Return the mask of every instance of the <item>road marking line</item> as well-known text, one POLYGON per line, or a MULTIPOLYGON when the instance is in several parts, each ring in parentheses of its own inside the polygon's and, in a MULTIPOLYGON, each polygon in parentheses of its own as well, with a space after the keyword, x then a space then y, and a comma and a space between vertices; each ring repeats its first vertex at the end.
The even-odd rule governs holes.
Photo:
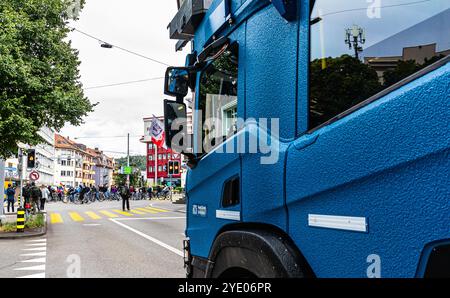
POLYGON ((140 217, 142 218, 122 218, 114 219, 120 221, 138 220, 156 220, 173 219, 186 219, 186 217, 156 217, 144 218, 140 217))
POLYGON ((20 254, 20 256, 46 256, 46 252, 44 251, 45 252, 32 253, 24 254, 20 254))
POLYGON ((111 219, 109 220, 135 233, 146 239, 151 241, 160 246, 178 255, 179 256, 184 257, 184 253, 181 251, 165 243, 161 242, 161 241, 143 233, 120 222, 119 221, 114 219, 111 219))
POLYGON ((162 209, 151 207, 143 207, 145 208, 153 211, 162 212, 168 212, 170 211, 162 209))
POLYGON ((94 212, 90 211, 86 211, 88 212, 85 212, 90 218, 95 220, 100 219, 102 218, 94 212))
POLYGON ((84 221, 84 218, 81 216, 76 212, 69 212, 69 214, 73 221, 80 222, 80 221, 84 221))
POLYGON ((122 215, 129 216, 134 216, 134 215, 128 212, 123 211, 116 209, 117 210, 113 210, 113 211, 122 215))
POLYGON ((99 213, 103 213, 101 214, 108 216, 106 217, 115 218, 119 216, 117 215, 105 210, 101 210, 100 212, 99 210, 99 213))
POLYGON ((101 224, 83 224, 83 226, 101 226, 101 224))
POLYGON ((50 217, 51 224, 63 223, 63 221, 61 215, 58 213, 52 213, 51 212, 50 217))
POLYGON ((25 242, 46 242, 46 239, 37 239, 33 240, 29 240, 25 242))
POLYGON ((136 209, 149 213, 154 214, 158 213, 158 212, 143 208, 136 208, 136 209))
POLYGON ((36 248, 32 248, 22 249, 24 251, 46 251, 46 247, 40 247, 36 248))
POLYGON ((45 266, 47 265, 43 264, 45 265, 40 265, 28 267, 16 268, 13 270, 20 271, 36 271, 40 270, 38 271, 44 270, 45 272, 45 266))
POLYGON ((40 258, 30 259, 21 261, 19 262, 26 263, 44 263, 46 262, 46 258, 45 257, 44 258, 40 258))
POLYGON ((45 272, 41 273, 39 273, 30 275, 17 277, 18 278, 45 278, 45 272))
POLYGON ((46 243, 33 243, 31 244, 25 244, 25 246, 46 246, 46 243))
POLYGON ((134 210, 132 210, 129 212, 141 215, 145 214, 145 213, 140 211, 134 210))

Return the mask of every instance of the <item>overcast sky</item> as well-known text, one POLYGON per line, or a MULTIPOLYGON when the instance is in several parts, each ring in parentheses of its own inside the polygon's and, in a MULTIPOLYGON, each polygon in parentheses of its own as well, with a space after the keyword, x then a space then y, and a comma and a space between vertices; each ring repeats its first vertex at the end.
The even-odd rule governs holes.
MULTIPOLYGON (((175 52, 174 48, 176 41, 170 40, 167 26, 177 11, 176 0, 162 1, 140 0, 88 0, 77 22, 72 23, 73 27, 113 44, 172 65, 184 65, 186 52, 175 52)), ((116 157, 125 155, 112 153, 111 151, 126 152, 126 138, 104 138, 111 136, 124 136, 130 132, 130 150, 132 154, 145 154, 145 145, 139 142, 139 135, 144 135, 143 118, 153 115, 163 115, 162 99, 166 97, 163 93, 163 79, 153 81, 114 87, 85 90, 85 94, 92 103, 100 102, 94 112, 85 118, 85 124, 78 127, 67 126, 62 129, 61 134, 72 138, 81 137, 77 141, 91 147, 98 147, 108 155, 116 157)), ((85 88, 124 82, 160 77, 164 76, 165 66, 124 52, 118 49, 105 49, 101 47, 99 42, 89 38, 75 31, 69 35, 73 47, 79 50, 81 82, 85 88)))

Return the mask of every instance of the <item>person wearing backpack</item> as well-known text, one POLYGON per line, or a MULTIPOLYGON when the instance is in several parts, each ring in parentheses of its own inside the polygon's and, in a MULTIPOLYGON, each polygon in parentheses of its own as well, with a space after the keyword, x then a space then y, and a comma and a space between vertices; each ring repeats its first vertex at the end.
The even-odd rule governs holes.
POLYGON ((7 211, 9 214, 10 210, 10 205, 12 208, 12 213, 14 213, 15 191, 15 190, 10 183, 7 188, 5 192, 5 193, 7 197, 7 211))
POLYGON ((35 184, 35 182, 32 182, 31 185, 30 191, 32 204, 33 214, 37 213, 36 212, 36 209, 40 210, 39 202, 42 195, 41 191, 35 184))
POLYGON ((31 196, 30 189, 31 188, 30 183, 27 183, 23 186, 22 191, 23 201, 21 201, 22 206, 25 206, 26 204, 30 204, 30 200, 31 196))
POLYGON ((125 208, 126 205, 128 211, 130 211, 130 205, 129 200, 131 196, 131 194, 130 190, 127 185, 122 185, 120 189, 120 194, 122 198, 122 207, 123 211, 127 210, 125 208))

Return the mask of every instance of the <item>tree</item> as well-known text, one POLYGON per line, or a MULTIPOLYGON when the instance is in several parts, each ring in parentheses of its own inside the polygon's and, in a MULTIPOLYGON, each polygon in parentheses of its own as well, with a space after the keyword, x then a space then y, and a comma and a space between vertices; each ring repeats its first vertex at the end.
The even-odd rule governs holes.
MULTIPOLYGON (((132 155, 134 156, 130 156, 130 166, 137 168, 142 171, 146 171, 146 156, 144 155, 132 155)), ((120 167, 122 166, 126 166, 127 164, 127 159, 126 157, 122 157, 115 160, 116 161, 116 165, 120 167)))
POLYGON ((311 108, 310 127, 315 127, 364 100, 375 94, 381 90, 381 85, 377 73, 367 65, 355 58, 348 55, 342 55, 341 57, 321 59, 317 59, 311 62, 310 77, 311 108))
MULTIPOLYGON (((144 181, 142 180, 141 173, 139 170, 135 170, 130 176, 130 186, 132 185, 136 187, 140 187, 144 185, 144 181)), ((119 174, 114 177, 114 181, 115 185, 125 185, 126 183, 126 176, 128 175, 123 174, 119 174)))
MULTIPOLYGON (((78 52, 71 48, 71 43, 67 39, 67 35, 70 30, 67 26, 70 16, 70 9, 73 4, 72 0, 0 0, 0 139, 0 157, 7 158, 16 154, 18 142, 34 145, 43 142, 37 133, 41 127, 47 126, 59 131, 67 122, 73 125, 81 125, 83 117, 93 110, 94 105, 84 96, 78 70, 79 63, 78 52)), ((81 6, 85 3, 81 0, 81 6)))

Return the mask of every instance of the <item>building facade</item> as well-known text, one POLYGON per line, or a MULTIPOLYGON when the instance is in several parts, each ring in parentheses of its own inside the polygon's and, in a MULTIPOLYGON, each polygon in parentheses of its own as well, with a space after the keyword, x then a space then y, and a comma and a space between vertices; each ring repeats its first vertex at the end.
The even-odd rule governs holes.
MULTIPOLYGON (((151 137, 148 133, 153 117, 143 118, 144 122, 144 129, 145 133, 143 138, 140 141, 146 145, 146 160, 147 166, 146 177, 151 184, 160 183, 172 180, 174 183, 181 184, 181 179, 183 170, 181 166, 183 161, 182 154, 175 152, 168 148, 157 148, 151 141, 151 137), (180 174, 174 175, 170 178, 168 172, 167 165, 169 161, 178 161, 180 166, 180 174)), ((187 130, 188 134, 192 134, 192 113, 187 114, 187 130)), ((164 122, 164 117, 161 116, 156 118, 162 122, 164 122)))
POLYGON ((89 149, 90 153, 94 156, 94 180, 96 185, 111 187, 113 183, 113 173, 115 165, 114 159, 107 156, 101 151, 97 148, 93 149, 95 150, 89 149))
POLYGON ((85 145, 73 141, 56 133, 55 138, 55 152, 56 156, 55 165, 55 184, 58 185, 71 186, 76 187, 80 185, 84 185, 88 186, 95 185, 102 185, 106 184, 111 187, 114 164, 114 159, 106 156, 97 148, 93 149, 89 148, 85 145))

